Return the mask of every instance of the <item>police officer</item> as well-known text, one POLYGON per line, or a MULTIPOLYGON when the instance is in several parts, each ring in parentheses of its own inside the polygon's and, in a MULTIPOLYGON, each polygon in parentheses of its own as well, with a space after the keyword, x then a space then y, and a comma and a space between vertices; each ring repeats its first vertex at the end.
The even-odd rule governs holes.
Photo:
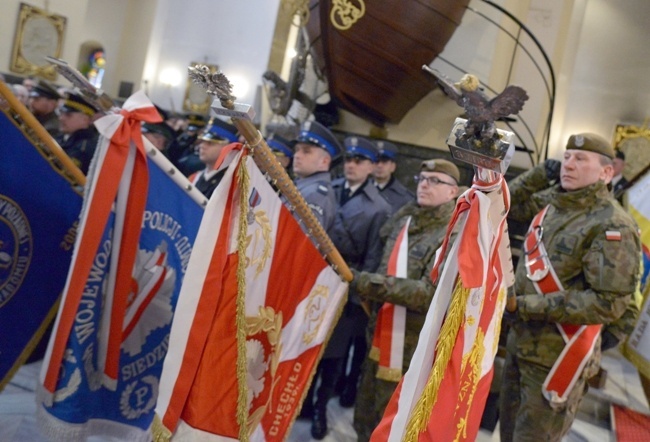
POLYGON ((429 276, 433 267, 436 251, 441 245, 445 237, 447 226, 453 213, 458 192, 459 170, 453 163, 440 159, 422 161, 418 177, 417 200, 406 204, 392 216, 379 232, 386 242, 381 263, 376 273, 352 271, 355 275, 350 288, 362 298, 372 302, 371 315, 368 327, 369 337, 387 331, 380 328, 375 330, 377 311, 385 302, 406 307, 406 317, 404 330, 404 341, 401 373, 396 373, 379 366, 378 362, 382 349, 373 350, 365 361, 354 416, 354 425, 359 441, 368 441, 373 431, 379 423, 401 376, 408 368, 417 344, 418 338, 436 288, 429 276), (408 220, 408 247, 407 278, 386 277, 388 263, 397 239, 408 220))
POLYGON ((51 136, 55 138, 61 134, 60 129, 59 117, 56 112, 61 96, 57 90, 44 80, 40 80, 33 87, 29 94, 29 107, 32 113, 51 136))
POLYGON ((640 243, 637 229, 632 219, 613 198, 607 187, 612 178, 614 151, 606 140, 594 134, 582 133, 569 138, 559 172, 560 183, 549 188, 549 184, 558 174, 555 160, 548 160, 516 178, 510 185, 512 200, 510 216, 519 221, 531 221, 531 228, 524 242, 524 259, 519 260, 516 273, 515 290, 516 297, 509 297, 506 308, 508 317, 512 323, 507 339, 507 352, 501 391, 500 430, 502 441, 538 441, 543 434, 546 440, 560 441, 573 422, 578 405, 586 390, 586 380, 597 372, 601 354, 599 325, 612 323, 622 316, 629 305, 637 283, 640 255, 640 243), (580 326, 584 326, 576 343, 585 342, 578 347, 570 337, 580 326), (575 365, 562 353, 568 344, 568 353, 579 361, 575 365))
POLYGON ((271 134, 266 140, 269 147, 275 156, 278 161, 286 171, 289 171, 293 157, 294 153, 292 147, 292 143, 288 140, 276 134, 271 134))
POLYGON ((66 95, 65 101, 60 108, 60 128, 61 134, 56 140, 66 153, 81 170, 85 174, 87 174, 90 162, 94 154, 98 139, 98 133, 92 123, 94 117, 97 112, 96 108, 81 95, 70 90, 66 95))
POLYGON ((189 179, 195 186, 201 192, 209 199, 218 185, 225 174, 227 167, 222 167, 217 170, 215 166, 221 152, 226 145, 237 141, 238 137, 236 127, 217 118, 213 118, 203 133, 199 138, 198 153, 200 161, 205 165, 204 169, 191 175, 189 179))
POLYGON ((166 121, 168 120, 168 116, 167 112, 156 106, 156 108, 160 115, 163 121, 156 123, 144 123, 141 130, 143 135, 159 150, 164 154, 167 155, 169 145, 175 140, 176 135, 173 129, 166 121))
MULTIPOLYGON (((346 150, 344 168, 344 178, 333 181, 333 186, 338 202, 338 207, 333 227, 329 233, 333 242, 348 265, 358 270, 375 271, 381 261, 382 244, 379 237, 379 230, 386 220, 390 211, 390 206, 379 194, 378 190, 369 180, 379 153, 373 143, 361 137, 349 137, 344 140, 346 150)), ((328 364, 327 370, 323 370, 321 377, 321 385, 316 395, 312 425, 312 436, 317 439, 322 439, 327 432, 326 405, 332 394, 343 368, 347 366, 346 360, 353 346, 353 353, 350 372, 341 379, 341 394, 340 403, 346 407, 352 406, 356 398, 357 384, 360 373, 360 366, 365 358, 367 350, 365 333, 368 317, 360 304, 360 300, 354 292, 349 292, 349 300, 326 348, 321 364, 328 364)))
POLYGON ((334 223, 337 205, 329 171, 333 160, 342 154, 343 148, 336 138, 326 127, 315 121, 306 121, 302 126, 296 142, 292 168, 296 178, 295 185, 312 211, 325 230, 328 234, 334 223))
POLYGON ((397 147, 392 143, 380 140, 375 143, 379 152, 378 159, 373 172, 373 176, 374 182, 380 191, 381 196, 387 200, 391 207, 393 214, 405 204, 415 200, 414 194, 395 178, 394 173, 396 169, 398 152, 397 147))

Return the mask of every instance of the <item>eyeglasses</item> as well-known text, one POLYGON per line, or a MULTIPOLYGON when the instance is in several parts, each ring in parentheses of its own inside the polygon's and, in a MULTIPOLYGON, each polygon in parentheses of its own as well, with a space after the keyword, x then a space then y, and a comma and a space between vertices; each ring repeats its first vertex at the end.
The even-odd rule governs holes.
POLYGON ((446 182, 441 180, 436 177, 430 176, 429 177, 422 175, 414 175, 414 180, 416 183, 425 182, 429 185, 433 186, 435 185, 442 184, 451 186, 455 186, 457 184, 446 182))

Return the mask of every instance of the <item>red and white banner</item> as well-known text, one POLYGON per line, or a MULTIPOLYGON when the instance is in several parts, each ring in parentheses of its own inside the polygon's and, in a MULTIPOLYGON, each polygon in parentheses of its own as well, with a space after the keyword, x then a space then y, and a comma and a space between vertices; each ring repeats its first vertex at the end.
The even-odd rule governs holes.
POLYGON ((293 423, 331 329, 345 301, 347 286, 324 260, 250 158, 240 151, 232 161, 225 175, 209 201, 190 261, 173 322, 168 353, 164 366, 156 411, 164 428, 153 427, 155 438, 171 435, 173 440, 221 441, 226 440, 283 440, 293 423))
POLYGON ((505 307, 506 288, 514 283, 506 220, 509 204, 509 193, 505 181, 501 179, 495 185, 487 187, 476 184, 459 198, 445 241, 438 254, 432 277, 435 282, 440 274, 438 285, 409 368, 392 397, 381 422, 371 437, 371 441, 460 440, 475 441, 492 378, 502 314, 505 307), (447 254, 451 232, 456 229, 460 232, 447 254))
MULTIPOLYGON (((402 378, 406 317, 406 307, 389 303, 384 303, 379 311, 371 350, 369 357, 378 362, 377 378, 397 382, 402 378)), ((402 278, 407 278, 408 266, 408 233, 411 217, 408 217, 406 222, 396 239, 387 267, 387 275, 402 278)))

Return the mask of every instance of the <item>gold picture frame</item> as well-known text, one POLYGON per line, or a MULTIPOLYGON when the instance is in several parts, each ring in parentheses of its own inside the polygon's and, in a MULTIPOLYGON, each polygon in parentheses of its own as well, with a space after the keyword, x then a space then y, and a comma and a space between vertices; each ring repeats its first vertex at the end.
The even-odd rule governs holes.
POLYGON ((623 175, 628 181, 632 180, 650 164, 650 131, 649 120, 647 119, 642 125, 622 124, 617 124, 615 129, 614 144, 615 149, 622 151, 625 155, 626 159, 623 175))
MULTIPOLYGON (((209 112, 213 97, 207 93, 203 87, 194 83, 189 76, 188 76, 184 99, 183 102, 183 110, 194 113, 202 114, 206 114, 209 112)), ((205 63, 192 62, 189 67, 194 67, 198 65, 204 65, 208 67, 211 73, 214 73, 218 71, 218 66, 205 63)))
POLYGON ((18 17, 11 58, 10 71, 29 76, 38 76, 52 81, 56 80, 57 74, 55 67, 45 60, 45 56, 50 56, 56 58, 61 58, 67 18, 49 12, 21 2, 18 17))

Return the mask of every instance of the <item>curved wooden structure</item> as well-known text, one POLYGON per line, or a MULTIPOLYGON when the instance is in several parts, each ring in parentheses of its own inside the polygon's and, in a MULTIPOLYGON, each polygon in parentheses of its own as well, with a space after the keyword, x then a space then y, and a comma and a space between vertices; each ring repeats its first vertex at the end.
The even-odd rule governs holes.
POLYGON ((307 26, 307 31, 317 65, 327 76, 330 94, 339 106, 380 127, 387 123, 397 124, 414 105, 437 86, 422 69, 422 64, 430 64, 443 49, 460 23, 469 0, 310 0, 310 16, 307 26))

